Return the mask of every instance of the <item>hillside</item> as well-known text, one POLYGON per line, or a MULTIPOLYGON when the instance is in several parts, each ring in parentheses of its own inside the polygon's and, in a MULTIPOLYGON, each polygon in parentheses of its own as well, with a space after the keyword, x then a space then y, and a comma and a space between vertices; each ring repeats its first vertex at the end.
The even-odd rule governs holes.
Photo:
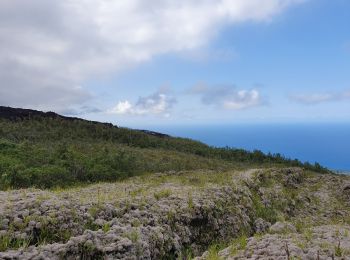
POLYGON ((350 259, 350 177, 333 173, 318 164, 313 165, 257 151, 252 152, 231 148, 214 148, 193 140, 173 137, 149 131, 124 128, 108 124, 61 116, 52 112, 46 113, 38 111, 0 107, 0 204, 0 259, 161 259, 189 259, 206 260, 231 259, 350 259))
POLYGON ((257 166, 280 166, 296 166, 320 172, 328 172, 328 170, 318 165, 303 164, 297 160, 291 160, 284 158, 280 155, 266 155, 259 151, 249 152, 240 149, 228 148, 214 148, 193 140, 173 137, 158 133, 142 130, 135 130, 114 126, 108 123, 102 123, 62 116, 52 112, 46 113, 34 110, 0 107, 0 189, 34 187, 43 188, 62 187, 93 182, 121 180, 128 177, 146 173, 184 170, 207 169, 242 169, 257 166))

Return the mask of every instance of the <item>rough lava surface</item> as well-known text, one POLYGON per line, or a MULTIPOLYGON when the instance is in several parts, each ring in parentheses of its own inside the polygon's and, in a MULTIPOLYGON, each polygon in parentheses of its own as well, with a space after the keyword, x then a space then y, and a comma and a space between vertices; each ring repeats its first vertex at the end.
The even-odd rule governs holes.
POLYGON ((330 174, 319 174, 305 171, 299 168, 272 168, 222 172, 210 171, 180 172, 171 172, 140 176, 116 183, 104 183, 68 189, 45 190, 27 189, 0 192, 0 259, 187 259, 197 257, 197 259, 350 259, 350 176, 330 174), (212 250, 214 244, 222 245, 220 249, 212 250))

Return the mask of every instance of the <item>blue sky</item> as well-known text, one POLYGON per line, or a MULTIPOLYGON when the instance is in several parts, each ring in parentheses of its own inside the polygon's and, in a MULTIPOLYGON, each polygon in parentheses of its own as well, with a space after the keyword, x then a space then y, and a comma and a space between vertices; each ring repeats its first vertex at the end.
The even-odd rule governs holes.
POLYGON ((0 102, 5 105, 51 110, 66 114, 133 127, 160 125, 226 124, 264 122, 350 122, 350 2, 345 0, 258 0, 188 1, 179 7, 170 1, 151 1, 149 7, 136 0, 113 6, 108 6, 108 1, 103 5, 93 1, 83 0, 81 5, 75 6, 68 0, 47 4, 38 0, 32 0, 29 8, 17 1, 4 1, 2 9, 13 15, 0 19, 9 39, 8 44, 0 43, 2 66, 6 67, 5 73, 0 73, 0 79, 7 84, 0 87, 0 102), (38 11, 51 14, 45 29, 37 16, 38 11), (28 23, 33 34, 28 33, 24 39, 12 32, 28 31, 28 23), (82 10, 91 12, 89 18, 83 17, 82 10), (11 40, 24 43, 14 48, 11 40), (116 21, 117 13, 123 15, 116 21), (15 18, 24 14, 24 19, 15 18), (77 14, 82 16, 76 21, 77 14))

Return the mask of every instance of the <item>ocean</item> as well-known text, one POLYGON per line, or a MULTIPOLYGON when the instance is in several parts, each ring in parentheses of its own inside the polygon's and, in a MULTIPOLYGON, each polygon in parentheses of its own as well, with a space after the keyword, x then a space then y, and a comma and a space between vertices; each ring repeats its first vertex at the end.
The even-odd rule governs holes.
POLYGON ((243 124, 245 125, 197 126, 163 126, 153 127, 152 130, 179 137, 185 137, 201 141, 209 145, 218 147, 231 146, 229 147, 241 148, 252 151, 256 149, 264 152, 279 153, 288 158, 296 158, 304 162, 307 161, 311 163, 317 162, 333 170, 350 173, 350 124, 243 124))

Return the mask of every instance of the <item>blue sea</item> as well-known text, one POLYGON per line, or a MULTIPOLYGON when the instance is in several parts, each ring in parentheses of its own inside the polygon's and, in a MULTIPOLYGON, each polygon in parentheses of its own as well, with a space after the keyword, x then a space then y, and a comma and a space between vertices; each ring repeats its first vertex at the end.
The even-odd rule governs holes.
POLYGON ((307 161, 311 163, 317 162, 333 170, 350 173, 350 124, 246 124, 244 125, 200 126, 161 126, 151 129, 153 130, 179 137, 185 137, 201 141, 209 145, 220 147, 228 146, 237 148, 241 148, 252 151, 256 149, 264 152, 279 153, 286 157, 294 159, 296 158, 304 162, 307 161))

